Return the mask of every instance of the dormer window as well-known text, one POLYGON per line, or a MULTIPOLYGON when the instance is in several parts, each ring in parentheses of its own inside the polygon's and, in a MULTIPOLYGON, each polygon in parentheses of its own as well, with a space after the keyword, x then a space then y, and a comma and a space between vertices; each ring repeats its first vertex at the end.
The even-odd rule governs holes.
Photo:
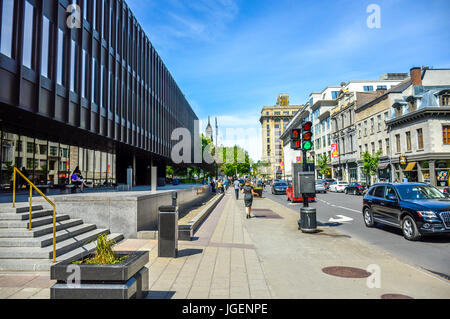
POLYGON ((411 112, 417 110, 417 100, 413 97, 411 96, 406 99, 406 100, 408 103, 409 111, 411 112))
POLYGON ((442 92, 439 96, 439 105, 442 106, 450 106, 450 90, 449 90, 442 92))

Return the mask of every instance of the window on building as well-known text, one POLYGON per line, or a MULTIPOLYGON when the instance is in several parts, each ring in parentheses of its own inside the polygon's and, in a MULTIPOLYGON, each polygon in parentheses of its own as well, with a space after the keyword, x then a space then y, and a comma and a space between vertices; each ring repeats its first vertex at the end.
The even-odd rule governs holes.
POLYGON ((411 151, 412 150, 411 137, 411 132, 406 132, 407 149, 407 151, 411 151))
POLYGON ((424 148, 423 137, 423 131, 420 127, 420 129, 417 129, 417 135, 418 145, 418 149, 422 149, 424 148))
POLYGON ((440 106, 450 106, 450 92, 447 92, 443 94, 439 97, 440 102, 440 106))
POLYGON ((385 85, 378 85, 377 88, 377 90, 387 90, 387 86, 385 85))
POLYGON ((385 139, 386 151, 386 155, 388 155, 389 157, 390 153, 390 141, 389 139, 385 139))
POLYGON ((372 151, 372 155, 376 154, 375 153, 375 144, 373 141, 371 144, 372 151))
POLYGON ((443 143, 446 145, 450 144, 450 126, 443 126, 443 143))
POLYGON ((379 152, 380 150, 382 154, 383 150, 382 140, 379 140, 378 145, 379 143, 379 152))
POLYGON ((0 45, 0 53, 10 58, 14 58, 13 55, 13 46, 14 24, 14 10, 15 0, 3 0, 2 12, 1 19, 0 45))
POLYGON ((22 64, 26 67, 30 69, 34 69, 33 56, 34 40, 34 6, 27 1, 25 1, 25 9, 24 24, 23 47, 23 55, 22 64))
POLYGON ((64 85, 64 79, 63 72, 65 63, 64 62, 64 32, 60 29, 58 29, 58 35, 57 64, 57 83, 62 86, 64 85))
POLYGON ((326 147, 327 146, 326 142, 326 138, 324 135, 322 138, 322 143, 323 147, 326 147))
POLYGON ((332 98, 333 100, 337 99, 339 95, 339 91, 332 91, 332 98))
POLYGON ((382 128, 382 116, 380 115, 379 114, 377 118, 378 126, 378 132, 381 132, 382 128))
POLYGON ((27 153, 34 153, 34 143, 30 142, 27 142, 27 153))
POLYGON ((371 134, 374 134, 374 118, 371 118, 371 134))
POLYGON ((396 136, 396 149, 397 153, 401 153, 401 141, 400 136, 398 133, 396 136))
POLYGON ((281 112, 274 112, 274 115, 281 115, 281 112))
POLYGON ((51 37, 50 36, 51 28, 50 30, 51 23, 49 19, 45 16, 43 16, 42 45, 41 69, 41 75, 48 78, 50 73, 49 66, 50 41, 51 37))
POLYGON ((71 59, 70 70, 71 74, 70 77, 71 81, 70 86, 70 90, 73 92, 77 92, 76 87, 76 80, 77 60, 77 47, 76 43, 72 38, 71 43, 71 59))
POLYGON ((367 136, 368 127, 368 123, 366 120, 364 123, 364 136, 367 136))
POLYGON ((369 92, 373 91, 373 86, 364 86, 364 90, 365 92, 369 92))

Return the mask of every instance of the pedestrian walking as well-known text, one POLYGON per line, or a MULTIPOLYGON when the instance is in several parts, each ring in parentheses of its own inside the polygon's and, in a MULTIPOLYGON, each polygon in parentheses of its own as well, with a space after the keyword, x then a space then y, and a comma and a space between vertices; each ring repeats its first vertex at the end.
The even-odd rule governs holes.
POLYGON ((215 184, 214 180, 211 180, 210 184, 211 188, 211 192, 214 193, 216 192, 215 185, 215 184))
POLYGON ((244 195, 244 201, 246 209, 246 214, 247 214, 246 218, 248 219, 252 218, 251 214, 253 199, 254 195, 257 195, 257 193, 255 192, 250 180, 247 180, 243 188, 242 187, 242 191, 244 195))
POLYGON ((239 180, 236 179, 234 182, 234 185, 236 200, 240 199, 239 198, 240 184, 239 180))

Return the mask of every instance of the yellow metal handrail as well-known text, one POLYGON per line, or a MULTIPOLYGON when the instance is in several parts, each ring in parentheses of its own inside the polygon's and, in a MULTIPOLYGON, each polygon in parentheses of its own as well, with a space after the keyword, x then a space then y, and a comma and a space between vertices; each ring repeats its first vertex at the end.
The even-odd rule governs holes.
POLYGON ((29 202, 30 206, 29 211, 29 230, 32 231, 32 190, 35 189, 53 208, 53 263, 57 262, 56 261, 56 205, 43 194, 34 184, 15 167, 14 166, 13 177, 13 208, 15 208, 15 204, 16 182, 16 172, 30 185, 30 193, 29 202))

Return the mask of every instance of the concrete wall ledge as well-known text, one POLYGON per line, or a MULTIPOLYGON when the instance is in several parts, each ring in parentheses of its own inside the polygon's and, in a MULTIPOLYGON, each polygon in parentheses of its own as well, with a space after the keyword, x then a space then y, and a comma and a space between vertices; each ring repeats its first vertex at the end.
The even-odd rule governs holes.
MULTIPOLYGON (((179 225, 178 230, 179 230, 178 237, 180 241, 191 241, 193 234, 201 224, 209 215, 213 209, 214 209, 224 196, 224 194, 220 194, 212 198, 208 204, 186 225, 179 225)), ((138 232, 137 239, 155 240, 159 239, 158 238, 158 230, 154 231, 142 231, 138 232)))
MULTIPOLYGON (((144 231, 156 231, 158 228, 158 210, 160 206, 172 205, 172 192, 178 192, 177 206, 187 205, 191 202, 203 199, 209 196, 209 187, 200 185, 188 188, 173 190, 162 190, 155 193, 148 191, 124 192, 86 193, 67 195, 58 195, 48 197, 56 204, 57 210, 57 214, 66 214, 73 218, 81 219, 86 223, 94 224, 99 228, 104 228, 108 229, 113 233, 122 233, 127 240, 129 238, 134 239, 138 238, 138 233, 144 231)), ((47 204, 44 198, 34 198, 32 204, 47 204)))
POLYGON ((225 194, 223 193, 213 198, 192 220, 186 225, 179 225, 179 233, 178 238, 182 241, 191 241, 194 233, 204 220, 208 217, 211 212, 217 205, 221 201, 225 194))

